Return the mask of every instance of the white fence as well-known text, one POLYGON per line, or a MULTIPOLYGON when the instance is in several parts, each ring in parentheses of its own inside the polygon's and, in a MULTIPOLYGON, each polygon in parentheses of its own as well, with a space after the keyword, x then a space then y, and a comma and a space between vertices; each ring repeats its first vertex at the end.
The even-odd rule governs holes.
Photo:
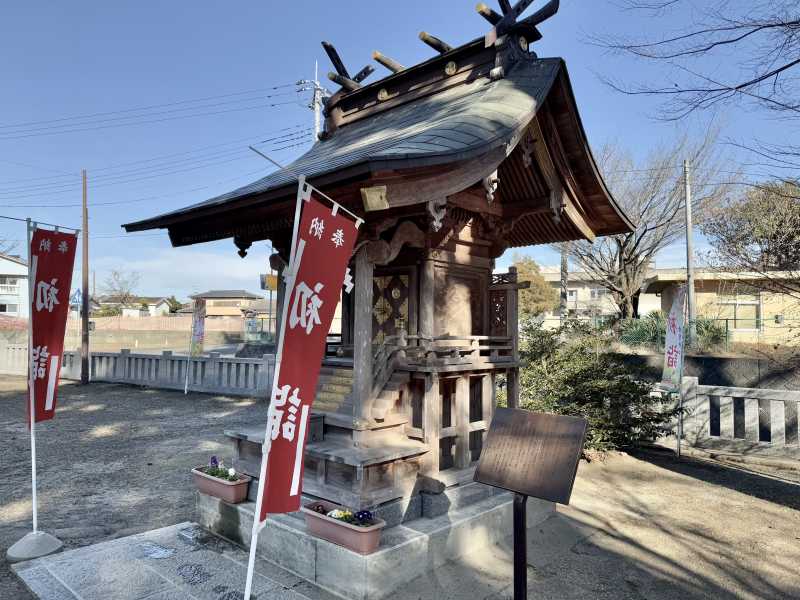
MULTIPOLYGON (((169 350, 159 354, 135 354, 123 349, 120 353, 98 352, 90 354, 90 380, 95 381, 115 382, 169 389, 184 389, 187 366, 189 370, 189 390, 243 396, 261 396, 266 399, 274 371, 274 355, 264 355, 261 359, 221 357, 219 353, 211 353, 207 356, 192 358, 190 362, 186 356, 173 355, 169 350)), ((80 380, 80 353, 66 351, 61 374, 62 379, 80 380)))
POLYGON ((798 435, 798 414, 800 407, 800 391, 778 390, 699 385, 697 378, 686 377, 684 381, 684 436, 689 443, 702 446, 708 442, 726 442, 733 451, 764 452, 777 451, 781 453, 800 454, 800 439, 798 435))

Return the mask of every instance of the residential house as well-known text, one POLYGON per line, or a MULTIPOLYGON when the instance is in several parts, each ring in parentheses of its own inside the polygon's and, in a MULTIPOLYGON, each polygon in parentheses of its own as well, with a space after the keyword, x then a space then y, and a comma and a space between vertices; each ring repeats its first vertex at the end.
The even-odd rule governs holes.
POLYGON ((170 304, 167 298, 163 297, 152 297, 138 296, 126 302, 118 295, 107 295, 98 297, 98 303, 100 308, 119 308, 123 317, 131 317, 163 316, 170 314, 170 304))
POLYGON ((28 266, 27 262, 20 257, 15 255, 0 254, 0 316, 20 317, 27 318, 29 313, 28 266))
POLYGON ((242 317, 244 311, 248 310, 259 302, 263 300, 262 297, 243 290, 212 290, 205 292, 189 296, 192 300, 203 299, 206 301, 206 318, 225 317, 242 317))

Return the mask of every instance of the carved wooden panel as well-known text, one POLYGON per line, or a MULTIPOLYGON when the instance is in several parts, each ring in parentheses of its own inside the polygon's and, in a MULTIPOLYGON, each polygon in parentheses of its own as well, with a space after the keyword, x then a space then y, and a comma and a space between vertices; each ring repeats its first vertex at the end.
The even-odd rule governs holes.
POLYGON ((394 274, 396 275, 377 276, 373 278, 373 344, 382 344, 387 336, 395 336, 402 330, 408 332, 409 312, 409 276, 404 274, 394 274))
POLYGON ((507 330, 507 294, 506 290, 490 290, 489 294, 490 310, 490 335, 495 336, 504 336, 508 335, 507 330))

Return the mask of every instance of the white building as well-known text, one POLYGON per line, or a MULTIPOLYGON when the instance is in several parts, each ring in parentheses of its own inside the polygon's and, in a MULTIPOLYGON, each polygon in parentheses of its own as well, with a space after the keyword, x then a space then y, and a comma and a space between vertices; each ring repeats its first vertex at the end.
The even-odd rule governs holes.
MULTIPOLYGON (((583 271, 569 271, 567 282, 567 309, 570 315, 576 317, 604 317, 618 314, 619 309, 608 291, 587 273, 583 271)), ((638 312, 641 317, 653 311, 661 310, 661 304, 660 293, 640 293, 638 312)), ((560 291, 560 266, 543 266, 539 268, 543 277, 551 286, 560 291)), ((558 317, 558 310, 548 314, 545 317, 558 317)))
POLYGON ((27 318, 29 313, 28 274, 27 262, 19 257, 10 255, 0 254, 0 315, 7 316, 27 318))

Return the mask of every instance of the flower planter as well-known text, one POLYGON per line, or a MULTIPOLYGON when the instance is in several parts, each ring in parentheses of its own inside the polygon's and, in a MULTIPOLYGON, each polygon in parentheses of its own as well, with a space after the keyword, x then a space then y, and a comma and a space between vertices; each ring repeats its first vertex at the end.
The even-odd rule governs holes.
POLYGON ((308 532, 315 536, 345 547, 352 551, 362 554, 369 554, 375 551, 379 544, 382 530, 386 524, 382 519, 375 519, 375 524, 364 527, 341 521, 315 511, 311 507, 320 504, 325 507, 326 512, 344 507, 323 501, 316 501, 304 506, 301 509, 305 516, 308 532))
POLYGON ((248 486, 251 480, 249 476, 240 473, 237 481, 227 481, 208 475, 201 470, 203 467, 192 468, 192 472, 197 489, 202 493, 218 498, 226 502, 233 504, 241 503, 247 496, 248 486))

